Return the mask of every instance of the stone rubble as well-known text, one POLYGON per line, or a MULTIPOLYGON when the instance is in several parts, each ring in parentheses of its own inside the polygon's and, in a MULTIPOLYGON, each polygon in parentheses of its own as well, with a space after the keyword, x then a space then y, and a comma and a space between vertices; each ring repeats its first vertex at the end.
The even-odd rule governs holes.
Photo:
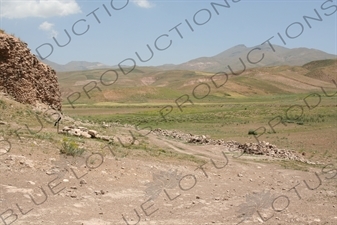
MULTIPOLYGON (((262 155, 280 159, 300 161, 305 163, 312 164, 316 164, 307 160, 296 154, 296 152, 291 150, 283 149, 278 148, 276 145, 271 144, 268 142, 262 141, 258 144, 259 143, 245 143, 243 144, 233 140, 229 141, 226 141, 222 139, 212 139, 205 135, 195 135, 188 133, 184 133, 179 131, 171 130, 165 130, 158 128, 152 130, 152 133, 159 136, 163 136, 169 138, 177 139, 181 141, 194 144, 207 145, 219 145, 223 146, 231 152, 239 151, 242 153, 252 155, 262 155)), ((88 129, 84 127, 78 126, 65 126, 60 133, 67 134, 74 136, 88 138, 94 138, 99 139, 110 142, 118 142, 118 138, 116 137, 100 135, 97 131, 88 129)))
POLYGON ((80 126, 72 125, 74 126, 64 126, 62 130, 59 131, 60 134, 65 134, 78 137, 91 138, 98 139, 112 143, 120 143, 128 145, 132 144, 134 145, 138 145, 139 143, 137 140, 133 142, 133 138, 129 137, 129 135, 127 136, 120 135, 116 136, 108 136, 99 134, 98 132, 94 130, 90 130, 87 128, 80 126))
POLYGON ((185 142, 190 143, 196 144, 211 145, 219 145, 224 146, 230 151, 239 151, 242 153, 253 155, 263 155, 281 159, 292 160, 298 161, 310 164, 316 164, 304 159, 300 156, 296 155, 295 151, 283 149, 279 149, 276 145, 271 144, 268 142, 263 141, 259 143, 246 143, 242 144, 234 140, 230 141, 226 141, 222 139, 212 139, 204 135, 195 135, 188 133, 188 134, 178 131, 172 130, 174 131, 165 130, 158 128, 152 131, 154 134, 171 138, 178 139, 185 142))
POLYGON ((68 134, 74 136, 88 138, 94 138, 99 139, 110 142, 114 140, 114 137, 101 135, 96 131, 94 130, 88 130, 87 128, 79 126, 66 126, 58 133, 64 134, 68 134))

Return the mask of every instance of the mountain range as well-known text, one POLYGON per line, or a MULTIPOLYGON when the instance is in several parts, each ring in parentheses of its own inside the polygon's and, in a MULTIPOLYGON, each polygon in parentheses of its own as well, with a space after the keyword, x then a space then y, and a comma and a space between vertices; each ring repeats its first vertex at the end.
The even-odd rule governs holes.
MULTIPOLYGON (((244 68, 242 62, 246 68, 287 65, 292 66, 301 66, 312 61, 328 59, 336 59, 337 55, 330 54, 316 49, 302 48, 295 48, 291 49, 276 45, 272 45, 273 49, 267 44, 253 47, 247 47, 244 45, 238 45, 228 49, 212 57, 200 57, 178 65, 172 64, 167 64, 159 66, 155 66, 156 69, 167 70, 187 70, 211 72, 227 71, 230 72, 229 67, 234 71, 240 71, 244 68), (259 63, 254 63, 259 61, 259 63), (242 63, 240 60, 241 57, 242 63)), ((48 60, 43 60, 43 62, 49 65, 58 72, 75 71, 80 71, 96 69, 111 68, 116 68, 117 66, 108 65, 98 62, 72 61, 64 65, 58 64, 48 60)))
POLYGON ((75 61, 72 61, 66 64, 62 65, 45 59, 41 61, 52 67, 55 71, 59 72, 76 71, 83 71, 85 70, 100 69, 113 67, 99 62, 75 61))

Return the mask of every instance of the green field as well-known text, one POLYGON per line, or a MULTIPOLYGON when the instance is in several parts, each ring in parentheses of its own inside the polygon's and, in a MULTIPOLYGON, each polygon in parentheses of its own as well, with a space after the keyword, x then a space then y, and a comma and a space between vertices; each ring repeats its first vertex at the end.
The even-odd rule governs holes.
MULTIPOLYGON (((248 134, 248 130, 255 130, 260 127, 266 127, 266 132, 261 136, 260 140, 268 141, 281 147, 293 149, 300 152, 305 152, 317 156, 321 154, 320 159, 326 151, 330 152, 327 156, 332 156, 336 149, 327 149, 336 145, 336 131, 337 117, 336 108, 337 96, 331 97, 326 97, 321 93, 321 102, 313 109, 309 110, 303 100, 309 94, 297 94, 268 96, 249 98, 230 99, 221 104, 217 103, 196 103, 193 105, 187 102, 182 108, 181 112, 173 100, 171 104, 132 104, 100 103, 84 106, 76 105, 75 110, 69 106, 64 108, 64 112, 69 115, 85 121, 100 123, 104 122, 108 123, 117 122, 124 124, 138 125, 138 130, 147 127, 183 131, 187 133, 209 135, 214 139, 235 140, 242 142, 255 141, 254 137, 248 134), (164 117, 160 115, 160 110, 169 105, 173 107, 172 111, 164 117), (327 138, 328 143, 320 139, 316 139, 317 136, 327 138), (279 121, 278 116, 282 117, 285 126, 279 121), (273 132, 272 127, 277 132, 273 132)), ((308 96, 307 101, 309 105, 313 106, 317 104, 317 99, 308 96)), ((263 129, 258 129, 257 133, 262 135, 263 129)))

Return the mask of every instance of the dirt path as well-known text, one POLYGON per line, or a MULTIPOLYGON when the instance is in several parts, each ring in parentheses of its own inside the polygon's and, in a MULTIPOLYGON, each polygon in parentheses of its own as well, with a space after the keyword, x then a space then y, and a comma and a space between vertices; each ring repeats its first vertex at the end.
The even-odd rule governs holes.
POLYGON ((308 171, 288 170, 274 164, 234 159, 228 151, 218 146, 197 146, 185 144, 172 139, 149 135, 149 142, 162 148, 187 154, 200 155, 207 162, 201 167, 193 163, 137 157, 116 158, 108 154, 102 159, 90 164, 91 158, 90 153, 80 158, 64 157, 59 155, 54 146, 43 140, 30 140, 26 143, 13 142, 13 150, 0 158, 1 182, 0 188, 1 224, 38 224, 57 225, 62 224, 91 225, 134 224, 170 224, 201 224, 238 224, 245 219, 241 224, 318 224, 337 224, 336 208, 337 204, 337 194, 336 169, 324 174, 320 168, 313 168, 308 171), (222 151, 226 153, 227 158, 223 155, 222 151))
POLYGON ((159 147, 167 149, 171 149, 177 152, 190 155, 194 155, 207 160, 212 159, 218 159, 222 160, 223 158, 223 154, 222 156, 221 151, 228 151, 228 149, 225 149, 224 146, 204 146, 190 145, 180 142, 151 134, 148 137, 151 143, 158 146, 159 147))

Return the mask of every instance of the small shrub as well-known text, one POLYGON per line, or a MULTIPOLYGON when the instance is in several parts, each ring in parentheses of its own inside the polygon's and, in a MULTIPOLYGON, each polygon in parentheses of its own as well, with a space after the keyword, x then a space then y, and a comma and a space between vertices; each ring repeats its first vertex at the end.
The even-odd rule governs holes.
POLYGON ((1 34, 5 33, 5 30, 1 29, 0 28, 0 32, 1 34))
POLYGON ((257 135, 257 132, 254 130, 249 130, 248 133, 248 135, 257 135))
POLYGON ((60 152, 62 154, 64 154, 72 156, 78 156, 82 155, 85 150, 81 148, 79 148, 79 146, 75 141, 71 140, 67 139, 69 138, 64 138, 62 141, 60 152))
POLYGON ((0 106, 2 109, 6 109, 7 107, 5 102, 1 100, 0 101, 0 106))

